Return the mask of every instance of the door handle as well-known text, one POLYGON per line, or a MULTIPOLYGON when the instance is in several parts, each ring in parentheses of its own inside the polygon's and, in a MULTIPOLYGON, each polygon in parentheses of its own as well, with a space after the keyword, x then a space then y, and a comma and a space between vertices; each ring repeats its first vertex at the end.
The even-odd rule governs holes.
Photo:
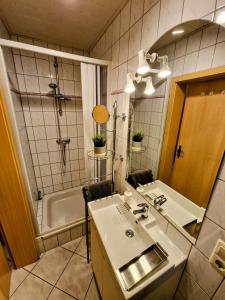
POLYGON ((178 158, 183 157, 184 151, 183 153, 182 147, 183 146, 179 145, 176 151, 176 157, 178 158))

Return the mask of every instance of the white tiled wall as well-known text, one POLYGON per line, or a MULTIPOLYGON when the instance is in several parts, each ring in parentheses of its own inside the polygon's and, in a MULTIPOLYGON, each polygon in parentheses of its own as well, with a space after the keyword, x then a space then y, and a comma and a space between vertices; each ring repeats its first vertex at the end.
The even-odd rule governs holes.
MULTIPOLYGON (((169 31, 172 27, 181 22, 200 18, 209 20, 213 20, 218 13, 216 10, 225 11, 225 2, 221 0, 150 0, 140 1, 130 0, 118 15, 114 22, 108 27, 103 35, 92 50, 91 56, 101 58, 112 59, 112 68, 111 91, 121 89, 124 81, 122 74, 126 68, 128 73, 136 70, 138 62, 137 56, 138 52, 141 48, 147 49, 151 47, 156 39, 160 38, 165 32, 169 31)), ((192 247, 191 253, 188 264, 183 276, 175 299, 225 299, 225 282, 221 276, 209 265, 208 258, 211 250, 218 236, 225 239, 225 231, 221 214, 223 210, 219 208, 225 200, 225 195, 224 166, 218 178, 219 184, 216 185, 204 223, 196 245, 192 247)), ((195 71, 223 65, 225 64, 225 58, 224 54, 225 46, 225 30, 216 26, 211 26, 192 35, 176 44, 173 44, 164 51, 169 53, 170 65, 173 71, 173 76, 195 71)), ((116 169, 117 173, 116 182, 118 187, 123 187, 123 183, 125 174, 126 162, 116 162, 116 169)), ((121 105, 123 113, 129 114, 129 102, 123 94, 112 97, 112 101, 116 100, 124 102, 121 105)), ((123 137, 120 133, 116 151, 119 154, 124 153, 124 148, 127 141, 127 135, 124 133, 123 137)), ((168 99, 164 99, 164 112, 168 99)), ((153 113, 150 109, 147 112, 153 113)), ((143 126, 147 125, 143 122, 143 126)))
POLYGON ((74 225, 74 226, 67 229, 63 230, 62 231, 46 235, 36 238, 37 245, 39 249, 40 253, 43 253, 59 246, 85 235, 86 231, 85 223, 80 223, 82 224, 74 225))
POLYGON ((142 153, 137 153, 133 152, 132 154, 131 167, 132 171, 149 168, 152 170, 154 178, 157 178, 158 161, 158 157, 160 149, 160 145, 161 131, 163 112, 164 98, 161 97, 165 96, 163 94, 159 97, 148 99, 142 99, 134 101, 134 119, 133 130, 142 130, 144 134, 144 138, 142 142, 143 146, 146 147, 146 151, 142 153))
MULTIPOLYGON (((16 121, 20 137, 20 141, 23 149, 23 154, 29 179, 30 179, 29 183, 31 189, 33 206, 35 215, 37 212, 37 208, 38 204, 37 199, 37 186, 34 171, 30 148, 29 145, 28 137, 26 129, 25 120, 23 112, 21 99, 20 96, 13 92, 12 91, 12 96, 15 112, 16 117, 16 121)), ((12 50, 8 48, 4 48, 3 50, 8 74, 11 88, 18 89, 18 83, 16 75, 15 65, 14 63, 12 50)), ((0 29, 1 37, 9 39, 10 38, 3 24, 0 19, 0 29)))
POLYGON ((223 216, 223 208, 225 201, 225 179, 224 175, 225 169, 225 160, 224 160, 220 170, 209 204, 207 211, 196 245, 192 247, 186 268, 178 289, 177 295, 177 299, 224 299, 225 293, 225 281, 222 275, 209 264, 208 260, 218 238, 225 240, 225 225, 223 216))
MULTIPOLYGON (((59 58, 58 60, 59 68, 60 92, 70 96, 77 96, 81 98, 77 99, 71 98, 71 101, 66 101, 62 103, 63 116, 59 116, 62 138, 69 137, 71 141, 67 150, 66 155, 67 165, 63 168, 60 148, 56 141, 58 137, 57 119, 55 103, 53 97, 37 96, 21 96, 22 102, 23 110, 29 142, 38 189, 44 194, 50 193, 73 187, 78 186, 85 182, 84 162, 83 127, 81 89, 81 81, 80 64, 77 62, 59 58)), ((48 85, 55 80, 54 58, 46 55, 13 49, 13 53, 20 92, 49 93, 51 90, 48 85)), ((13 39, 24 42, 74 53, 79 53, 75 50, 62 48, 42 42, 13 35, 13 39)), ((85 51, 80 51, 79 54, 83 55, 85 51)))

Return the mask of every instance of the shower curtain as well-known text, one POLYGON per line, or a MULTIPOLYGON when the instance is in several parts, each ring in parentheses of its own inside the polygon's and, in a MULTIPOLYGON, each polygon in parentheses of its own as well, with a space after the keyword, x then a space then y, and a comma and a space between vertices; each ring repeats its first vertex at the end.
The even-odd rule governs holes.
POLYGON ((107 134, 107 124, 100 125, 94 122, 92 115, 92 111, 94 107, 99 104, 107 105, 107 69, 104 67, 83 63, 81 63, 81 73, 82 95, 83 111, 84 133, 84 144, 85 164, 86 178, 88 178, 90 183, 97 182, 106 179, 107 169, 106 161, 95 161, 88 159, 87 152, 94 149, 92 138, 96 133, 102 133, 107 134))
POLYGON ((82 93, 82 97, 83 101, 82 102, 83 112, 84 134, 84 142, 85 164, 86 178, 90 179, 96 177, 95 163, 92 163, 88 158, 87 152, 93 149, 93 145, 92 138, 94 136, 96 129, 96 125, 93 121, 92 116, 92 112, 93 108, 97 103, 97 96, 98 98, 97 88, 99 84, 96 75, 98 66, 93 65, 89 64, 81 63, 81 73, 82 93))

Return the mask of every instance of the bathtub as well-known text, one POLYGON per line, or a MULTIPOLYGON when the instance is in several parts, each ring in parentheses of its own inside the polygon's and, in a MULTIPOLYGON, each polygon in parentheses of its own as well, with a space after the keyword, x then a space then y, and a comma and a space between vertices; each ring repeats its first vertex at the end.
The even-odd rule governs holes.
POLYGON ((66 225, 78 223, 84 221, 85 213, 85 207, 81 187, 77 187, 79 188, 74 188, 62 191, 47 195, 43 197, 43 210, 42 229, 42 233, 52 231, 56 229, 64 228, 66 225))

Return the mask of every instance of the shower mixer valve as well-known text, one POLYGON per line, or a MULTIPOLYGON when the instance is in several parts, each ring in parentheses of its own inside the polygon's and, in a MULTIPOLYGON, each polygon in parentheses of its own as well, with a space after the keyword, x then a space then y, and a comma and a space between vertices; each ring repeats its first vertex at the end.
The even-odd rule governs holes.
POLYGON ((59 138, 61 139, 57 139, 56 142, 59 144, 66 145, 64 144, 69 144, 70 142, 70 138, 59 138))
POLYGON ((61 153, 64 167, 65 165, 66 167, 66 145, 70 143, 70 138, 60 138, 55 141, 60 145, 61 145, 61 153))

